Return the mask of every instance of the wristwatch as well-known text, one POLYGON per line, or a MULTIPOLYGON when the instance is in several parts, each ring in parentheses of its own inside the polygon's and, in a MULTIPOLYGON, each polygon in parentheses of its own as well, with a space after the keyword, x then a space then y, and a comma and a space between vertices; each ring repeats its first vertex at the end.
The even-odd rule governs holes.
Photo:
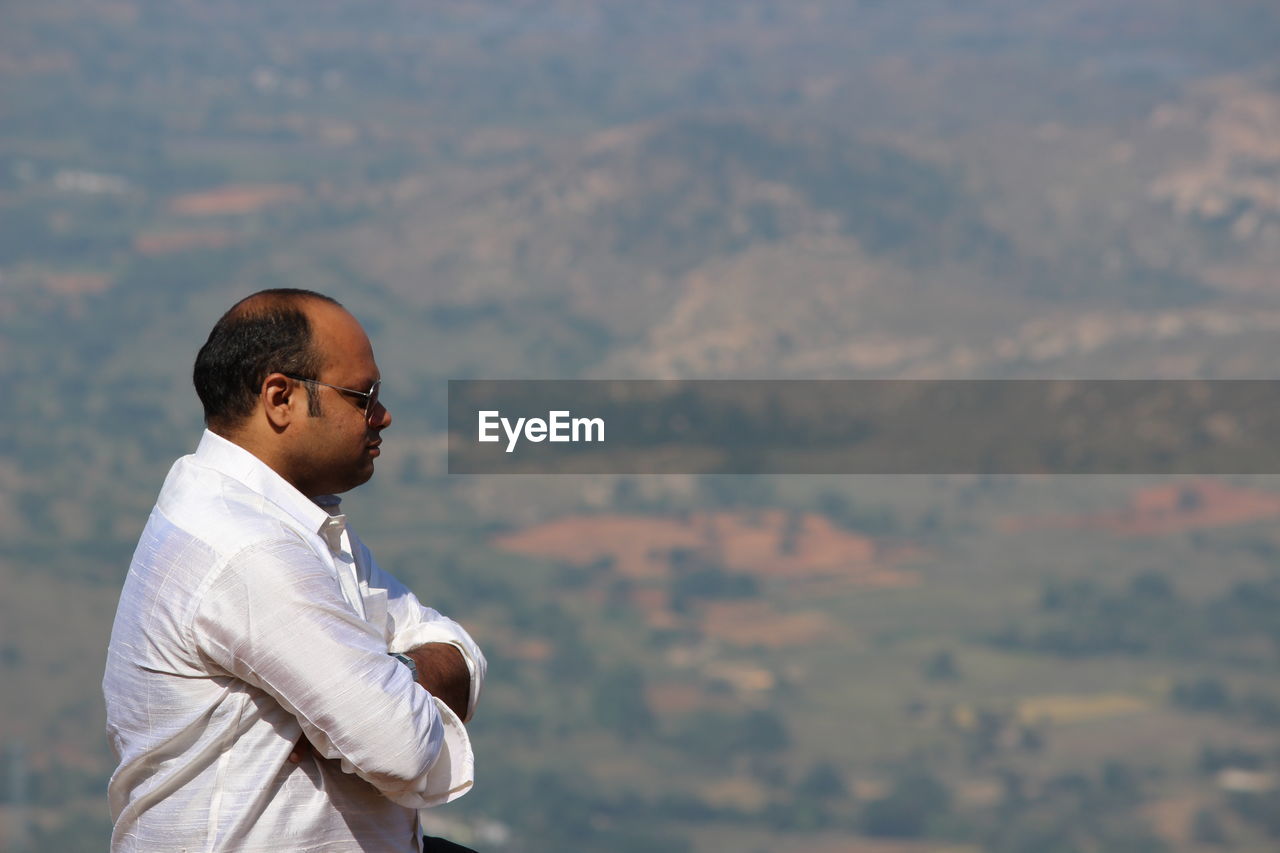
POLYGON ((401 653, 389 653, 389 655, 407 667, 410 671, 412 677, 415 682, 419 680, 419 675, 417 665, 413 658, 401 653))

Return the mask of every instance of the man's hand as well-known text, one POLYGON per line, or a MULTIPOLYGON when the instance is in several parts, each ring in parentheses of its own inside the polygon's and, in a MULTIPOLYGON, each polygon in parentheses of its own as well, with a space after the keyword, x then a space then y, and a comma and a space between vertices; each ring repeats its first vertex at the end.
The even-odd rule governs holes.
POLYGON ((415 661, 419 676, 419 683, 433 695, 445 703, 460 719, 465 720, 469 709, 470 675, 465 659, 456 647, 447 643, 429 643, 417 647, 405 653, 415 661))
POLYGON ((295 745, 293 750, 288 757, 289 761, 294 764, 300 764, 304 757, 312 756, 313 748, 304 733, 299 739, 295 745))

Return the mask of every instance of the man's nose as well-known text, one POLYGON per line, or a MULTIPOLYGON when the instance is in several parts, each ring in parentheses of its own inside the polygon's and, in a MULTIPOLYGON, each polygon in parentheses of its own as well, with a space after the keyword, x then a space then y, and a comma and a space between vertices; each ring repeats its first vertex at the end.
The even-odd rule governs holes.
POLYGON ((392 420, 391 413, 383 401, 379 400, 376 405, 370 419, 371 426, 377 429, 384 429, 390 425, 392 420))

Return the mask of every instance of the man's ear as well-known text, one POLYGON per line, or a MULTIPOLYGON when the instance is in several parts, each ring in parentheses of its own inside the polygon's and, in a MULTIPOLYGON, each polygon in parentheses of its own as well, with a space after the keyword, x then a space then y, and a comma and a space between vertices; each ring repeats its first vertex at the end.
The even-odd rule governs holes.
POLYGON ((302 397, 306 392, 302 390, 301 383, 297 383, 280 373, 272 373, 265 378, 260 392, 260 400, 267 418, 275 429, 284 429, 297 415, 299 405, 306 406, 306 401, 302 397))

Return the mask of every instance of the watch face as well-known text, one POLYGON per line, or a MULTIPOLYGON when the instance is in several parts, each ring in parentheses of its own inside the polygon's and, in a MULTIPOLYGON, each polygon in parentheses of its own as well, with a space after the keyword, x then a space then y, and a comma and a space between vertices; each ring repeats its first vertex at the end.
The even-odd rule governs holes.
POLYGON ((409 656, 399 653, 391 653, 390 655, 408 668, 412 674, 412 675, 416 682, 418 676, 416 662, 409 656))

